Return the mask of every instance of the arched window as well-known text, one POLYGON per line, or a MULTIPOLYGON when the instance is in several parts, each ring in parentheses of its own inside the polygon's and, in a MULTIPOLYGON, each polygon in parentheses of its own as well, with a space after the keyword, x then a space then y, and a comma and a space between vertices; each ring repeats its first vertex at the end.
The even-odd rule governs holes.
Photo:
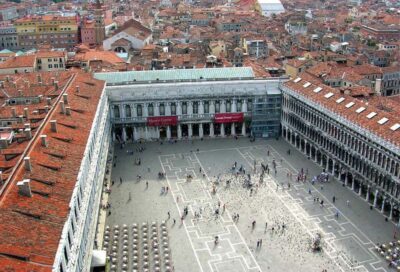
POLYGON ((114 118, 120 118, 120 113, 119 106, 118 105, 114 105, 113 112, 114 110, 114 118))
POLYGON ((130 105, 125 105, 125 117, 127 118, 131 118, 131 109, 130 105))
POLYGON ((162 102, 159 106, 159 114, 160 116, 164 116, 165 114, 165 106, 162 102))
POLYGON ((154 109, 153 104, 149 104, 148 107, 148 116, 154 116, 154 109))
POLYGON ((139 117, 143 116, 143 109, 141 104, 138 104, 137 107, 137 116, 141 116, 139 117))

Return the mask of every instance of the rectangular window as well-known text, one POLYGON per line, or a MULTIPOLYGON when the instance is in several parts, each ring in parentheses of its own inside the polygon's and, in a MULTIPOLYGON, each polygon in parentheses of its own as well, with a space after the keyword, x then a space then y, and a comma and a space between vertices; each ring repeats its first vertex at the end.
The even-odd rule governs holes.
POLYGON ((52 64, 48 64, 48 68, 51 69, 52 68, 52 64))

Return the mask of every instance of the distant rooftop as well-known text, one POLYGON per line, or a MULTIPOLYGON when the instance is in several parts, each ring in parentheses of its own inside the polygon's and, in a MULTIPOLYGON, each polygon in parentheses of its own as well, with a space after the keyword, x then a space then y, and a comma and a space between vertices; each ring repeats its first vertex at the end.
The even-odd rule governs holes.
POLYGON ((231 67, 227 68, 212 68, 190 69, 155 70, 145 71, 114 72, 104 73, 97 73, 94 75, 96 79, 104 80, 109 85, 130 84, 147 82, 148 83, 177 81, 178 82, 186 81, 215 80, 242 79, 254 79, 255 77, 254 73, 251 67, 231 67))

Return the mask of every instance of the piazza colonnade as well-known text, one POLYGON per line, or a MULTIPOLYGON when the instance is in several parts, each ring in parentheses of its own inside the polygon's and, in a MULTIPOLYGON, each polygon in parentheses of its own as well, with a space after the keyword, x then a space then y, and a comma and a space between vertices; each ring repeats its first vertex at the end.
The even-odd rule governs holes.
POLYGON ((282 117, 282 137, 312 160, 318 164, 327 172, 343 182, 343 186, 349 187, 353 191, 383 213, 390 219, 400 223, 399 219, 400 171, 400 162, 399 153, 395 150, 389 149, 385 142, 373 141, 352 127, 337 121, 332 114, 312 106, 296 97, 292 96, 290 90, 283 88, 282 117))
POLYGON ((136 141, 140 139, 157 139, 162 138, 169 139, 173 138, 178 139, 185 137, 212 137, 234 135, 246 136, 249 132, 249 126, 245 120, 251 117, 252 103, 252 99, 248 97, 241 97, 238 98, 202 99, 174 101, 142 101, 115 103, 111 104, 112 110, 112 118, 114 125, 114 139, 120 137, 122 141, 132 140, 136 141))

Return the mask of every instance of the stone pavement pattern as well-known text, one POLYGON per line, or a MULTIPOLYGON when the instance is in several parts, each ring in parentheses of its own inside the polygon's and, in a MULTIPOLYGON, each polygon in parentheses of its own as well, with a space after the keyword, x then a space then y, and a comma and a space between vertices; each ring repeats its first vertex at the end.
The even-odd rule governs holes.
MULTIPOLYGON (((290 156, 285 155, 289 145, 282 141, 258 141, 251 143, 246 139, 221 139, 191 142, 187 141, 170 144, 147 143, 145 152, 128 155, 126 151, 138 147, 130 144, 123 151, 116 146, 117 166, 113 168, 112 179, 116 181, 111 194, 111 214, 107 219, 107 224, 125 224, 167 220, 171 239, 172 258, 176 271, 206 271, 320 271, 324 268, 330 271, 386 271, 387 265, 378 258, 373 250, 374 243, 390 240, 393 228, 389 223, 384 223, 383 217, 375 211, 369 211, 368 205, 336 181, 325 184, 323 190, 308 183, 304 184, 288 180, 287 171, 297 174, 297 169, 308 168, 311 175, 319 174, 321 169, 296 151, 290 156), (235 181, 230 172, 234 160, 249 172, 256 160, 258 171, 261 162, 271 165, 272 159, 276 159, 278 173, 266 177, 256 192, 249 196, 249 190, 242 187, 240 178, 235 181), (322 234, 324 251, 320 253, 312 253, 310 249, 311 239, 317 232, 322 234), (217 194, 212 194, 212 183, 220 173, 220 185, 216 186, 217 194), (181 224, 180 217, 186 205, 189 209, 189 216, 181 224), (326 201, 323 209, 313 201, 314 195, 326 201), (332 191, 339 197, 335 207, 329 202, 332 191), (156 175, 158 171, 166 171, 167 179, 159 180, 156 175), (160 194, 161 186, 168 186, 170 190, 168 194, 160 194), (236 224, 232 220, 233 213, 240 213, 240 219, 236 224), (140 157, 142 161, 142 166, 133 165, 134 159, 140 157), (263 238, 263 244, 260 249, 256 248, 256 241, 263 238), (221 215, 216 217, 214 213, 218 206, 220 202, 221 215), (217 234, 220 239, 219 245, 214 246, 214 238, 217 234), (345 199, 351 199, 351 207, 344 206, 345 199), (232 178, 231 186, 226 187, 224 181, 232 178), (257 223, 256 228, 252 231, 251 224, 254 219, 257 223), (186 181, 186 174, 193 175, 192 181, 186 181), (339 220, 334 217, 337 208, 340 212, 339 220), (136 175, 142 175, 142 181, 136 182, 136 175), (149 181, 149 188, 145 187, 145 181, 149 181), (194 217, 195 212, 200 214, 199 218, 194 217), (171 214, 169 221, 167 215, 168 210, 171 214), (284 231, 281 227, 283 222, 286 227, 284 231), (225 212, 221 207, 226 204, 225 212), (307 192, 311 188, 312 196, 307 192), (124 180, 119 183, 119 176, 124 180), (364 226, 364 222, 368 222, 368 226, 364 226)), ((252 179, 257 178, 257 173, 252 172, 252 179)))

